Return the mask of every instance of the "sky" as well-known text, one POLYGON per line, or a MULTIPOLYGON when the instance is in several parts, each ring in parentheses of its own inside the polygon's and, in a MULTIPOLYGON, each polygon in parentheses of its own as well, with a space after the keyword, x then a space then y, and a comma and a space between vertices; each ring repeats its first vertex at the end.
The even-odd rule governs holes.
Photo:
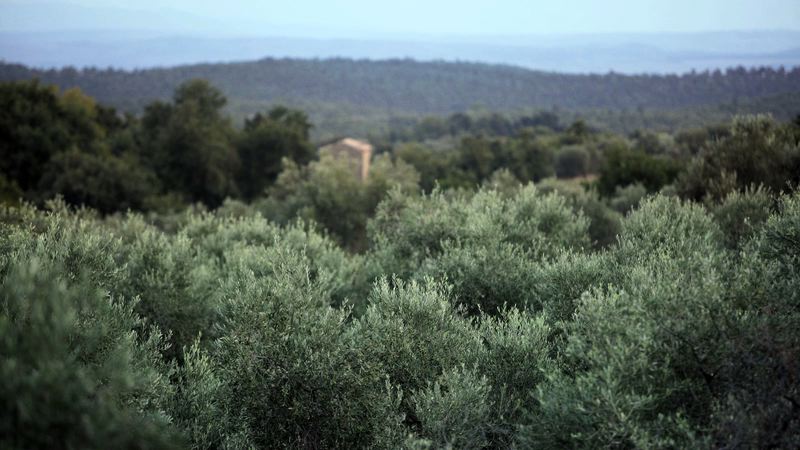
POLYGON ((473 35, 568 34, 769 30, 800 30, 800 0, 482 0, 313 0, 136 0, 0 0, 0 30, 29 31, 58 31, 72 29, 156 29, 177 33, 187 31, 208 32, 224 30, 229 34, 286 34, 346 36, 360 34, 377 34, 458 36, 473 35))

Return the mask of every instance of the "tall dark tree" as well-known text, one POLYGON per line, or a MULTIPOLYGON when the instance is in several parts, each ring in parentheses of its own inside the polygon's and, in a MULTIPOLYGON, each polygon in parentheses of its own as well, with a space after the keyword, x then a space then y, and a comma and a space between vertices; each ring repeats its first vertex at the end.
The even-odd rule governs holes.
POLYGON ((589 155, 586 149, 579 145, 565 147, 561 149, 556 159, 555 167, 556 175, 560 178, 571 178, 586 175, 588 169, 589 155))
POLYGON ((524 131, 510 144, 513 157, 513 162, 508 166, 518 179, 525 181, 532 181, 537 182, 554 174, 554 158, 552 149, 536 139, 532 132, 524 131))
POLYGON ((175 92, 173 104, 156 103, 148 107, 142 120, 147 158, 167 190, 181 194, 188 200, 203 202, 210 206, 219 205, 226 197, 237 194, 234 177, 239 165, 238 157, 233 142, 233 130, 229 120, 221 114, 226 101, 222 93, 204 80, 190 80, 181 85, 175 92))
POLYGON ((154 193, 155 182, 152 172, 145 169, 135 161, 111 155, 99 154, 71 150, 57 154, 46 164, 39 186, 40 200, 45 200, 60 195, 68 204, 89 206, 104 214, 130 209, 139 210, 144 209, 146 198, 154 193))
POLYGON ((88 142, 94 138, 91 117, 81 113, 75 108, 71 111, 65 108, 56 88, 41 85, 35 80, 27 82, 0 84, 0 137, 0 173, 4 174, 8 180, 13 180, 24 192, 33 189, 37 186, 45 165, 53 155, 88 142))
POLYGON ((238 154, 241 164, 237 179, 239 189, 244 198, 251 199, 263 194, 264 190, 274 182, 282 168, 281 162, 283 158, 287 158, 299 164, 305 164, 314 158, 315 152, 309 140, 310 123, 306 114, 301 111, 277 106, 264 115, 259 113, 246 121, 244 130, 237 143, 238 154))

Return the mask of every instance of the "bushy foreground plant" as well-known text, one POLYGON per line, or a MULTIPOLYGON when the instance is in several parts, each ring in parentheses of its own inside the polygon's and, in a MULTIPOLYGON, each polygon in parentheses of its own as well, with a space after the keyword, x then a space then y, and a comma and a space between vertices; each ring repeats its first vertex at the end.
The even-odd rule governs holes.
POLYGON ((375 217, 368 226, 373 250, 366 259, 377 274, 394 274, 404 278, 420 279, 428 276, 447 279, 453 286, 456 300, 476 312, 480 308, 492 313, 505 304, 523 307, 532 301, 530 294, 533 288, 529 274, 536 263, 554 257, 566 249, 583 249, 590 243, 587 234, 588 222, 580 212, 573 212, 564 198, 554 193, 542 194, 533 184, 507 193, 485 188, 472 195, 465 193, 452 195, 441 191, 435 191, 429 195, 413 197, 394 192, 379 207, 375 217))
POLYGON ((724 234, 726 243, 730 248, 737 248, 745 243, 760 230, 769 217, 774 207, 774 200, 769 190, 761 186, 755 187, 750 186, 743 191, 734 191, 730 193, 719 203, 711 207, 713 215, 724 234))
MULTIPOLYGON (((796 312, 781 305, 796 303, 796 292, 779 287, 797 283, 796 273, 782 273, 768 258, 759 260, 759 270, 746 261, 739 267, 727 255, 719 229, 701 207, 661 197, 646 202, 626 220, 618 249, 613 250, 623 271, 611 289, 594 289, 584 294, 573 317, 566 323, 566 346, 558 370, 548 374, 547 382, 539 385, 529 424, 520 437, 526 445, 546 447, 655 447, 760 446, 770 443, 791 447, 799 437, 788 429, 797 423, 796 388, 788 381, 798 369, 793 356, 798 350, 796 333, 788 329, 796 323, 796 312)), ((783 223, 780 232, 793 234, 796 227, 783 223)), ((781 221, 791 218, 791 206, 786 206, 781 221)), ((782 247, 780 258, 786 258, 788 248, 782 247)), ((760 239, 770 240, 767 230, 760 239)))
POLYGON ((721 368, 719 377, 725 384, 725 395, 721 397, 714 416, 714 443, 719 446, 739 445, 753 447, 794 448, 800 444, 800 388, 797 382, 800 371, 800 297, 800 195, 795 193, 781 198, 777 214, 773 214, 744 246, 740 253, 741 264, 736 272, 731 275, 731 302, 748 313, 747 319, 736 335, 729 337, 737 355, 721 368))
POLYGON ((307 225, 276 226, 244 207, 237 213, 185 213, 165 232, 138 215, 99 219, 87 210, 70 211, 55 203, 49 213, 26 207, 0 209, 0 345, 2 352, 0 446, 14 448, 483 448, 616 448, 797 447, 800 443, 800 394, 796 380, 800 377, 800 195, 795 193, 767 202, 766 191, 747 191, 707 207, 661 195, 646 199, 623 219, 614 245, 589 253, 588 221, 562 195, 509 185, 508 190, 485 188, 477 193, 437 191, 419 198, 394 191, 370 224, 372 246, 365 256, 351 256, 307 225), (737 235, 740 217, 758 218, 757 225, 737 235))
POLYGON ((158 330, 147 326, 134 311, 134 303, 108 295, 82 273, 68 278, 69 269, 60 263, 41 258, 35 252, 19 251, 1 261, 0 306, 0 399, 4 416, 0 422, 0 447, 12 449, 48 448, 180 448, 182 440, 176 430, 169 425, 169 400, 176 387, 169 382, 173 369, 160 358, 165 343, 158 330))
POLYGON ((607 247, 616 242, 616 238, 620 231, 622 216, 616 211, 608 206, 594 189, 587 191, 583 186, 572 181, 555 180, 551 178, 543 181, 536 186, 543 192, 556 192, 566 198, 569 204, 575 211, 583 214, 588 221, 588 233, 593 247, 598 249, 607 247))

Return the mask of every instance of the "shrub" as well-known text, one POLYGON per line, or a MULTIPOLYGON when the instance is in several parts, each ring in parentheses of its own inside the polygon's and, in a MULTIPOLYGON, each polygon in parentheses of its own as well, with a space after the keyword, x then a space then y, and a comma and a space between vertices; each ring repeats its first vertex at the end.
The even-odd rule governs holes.
POLYGON ((764 224, 769 217, 773 202, 771 194, 761 186, 755 188, 751 187, 742 192, 732 190, 719 204, 712 206, 712 212, 725 237, 726 243, 730 248, 737 248, 755 234, 764 224))
POLYGON ((551 372, 546 383, 539 385, 530 424, 522 435, 524 445, 596 447, 615 441, 620 446, 649 447, 674 446, 705 446, 711 444, 706 430, 711 426, 710 412, 724 395, 726 382, 719 376, 737 357, 730 340, 742 332, 741 318, 728 299, 729 270, 718 229, 703 208, 674 199, 656 197, 646 201, 624 221, 618 249, 612 250, 617 263, 615 288, 588 290, 579 302, 574 316, 565 326, 566 343, 560 369, 551 372))
POLYGON ((676 179, 682 167, 680 163, 668 157, 658 156, 652 156, 640 150, 632 150, 624 146, 616 146, 606 150, 605 156, 606 160, 600 171, 600 175, 597 182, 598 188, 601 194, 608 197, 612 196, 617 188, 639 183, 646 187, 649 192, 655 192, 676 179))
POLYGON ((743 245, 739 257, 740 265, 733 268, 729 277, 731 303, 746 313, 736 333, 729 338, 734 356, 722 367, 717 376, 724 389, 714 413, 711 434, 717 446, 729 446, 735 443, 753 447, 771 446, 789 448, 797 446, 799 442, 797 405, 800 394, 795 381, 800 374, 800 343, 796 331, 800 325, 799 303, 800 273, 797 269, 800 258, 799 234, 800 226, 800 205, 798 193, 781 197, 777 213, 772 214, 759 230, 754 231, 754 237, 743 245))
POLYGON ((644 199, 647 194, 647 190, 641 183, 636 183, 624 187, 618 186, 615 191, 614 196, 610 199, 610 204, 613 209, 622 214, 626 214, 635 208, 644 199))
POLYGON ((697 439, 708 419, 707 412, 713 404, 714 386, 713 376, 728 356, 728 348, 723 344, 727 329, 725 325, 726 306, 721 293, 723 284, 720 274, 713 269, 714 261, 697 256, 689 265, 686 261, 678 263, 667 258, 653 261, 653 269, 636 269, 630 274, 625 288, 606 293, 595 291, 583 297, 573 321, 568 324, 563 371, 550 374, 547 382, 539 386, 531 424, 523 436, 526 445, 553 447, 565 446, 594 447, 615 442, 622 446, 647 447, 701 445, 697 439))
POLYGON ((76 280, 81 276, 86 276, 95 286, 108 289, 115 285, 122 277, 123 273, 114 260, 114 256, 120 248, 120 241, 112 234, 97 226, 95 213, 90 210, 70 210, 61 200, 49 203, 50 212, 33 212, 26 207, 9 209, 10 216, 20 215, 23 220, 18 223, 6 224, 7 235, 5 252, 0 255, 0 275, 3 264, 9 264, 16 260, 25 260, 34 256, 50 264, 58 265, 62 272, 62 278, 68 281, 76 280))
POLYGON ((589 155, 586 149, 580 146, 569 146, 560 150, 556 158, 555 169, 556 175, 560 178, 572 178, 586 175, 588 169, 589 155))
POLYGON ((581 249, 589 243, 586 233, 587 223, 580 213, 573 212, 562 197, 555 194, 542 195, 532 184, 508 196, 489 190, 481 190, 475 194, 447 198, 440 190, 423 197, 410 197, 395 193, 380 205, 374 220, 369 223, 373 249, 367 257, 367 264, 377 274, 394 274, 407 279, 420 279, 431 276, 447 279, 454 286, 455 302, 467 305, 473 313, 480 309, 492 313, 504 304, 523 307, 531 301, 532 281, 529 275, 533 263, 556 256, 562 249, 581 249))
POLYGON ((221 326, 221 336, 213 351, 216 375, 221 381, 221 404, 218 408, 230 416, 218 421, 217 426, 233 425, 217 434, 259 447, 274 448, 316 447, 366 447, 373 444, 373 438, 393 420, 390 414, 392 397, 387 388, 378 362, 362 354, 359 345, 351 339, 346 327, 347 312, 327 307, 324 283, 309 279, 302 259, 296 254, 277 248, 256 256, 259 266, 234 264, 229 277, 222 287, 226 314, 221 326))
POLYGON ((662 253, 669 255, 674 258, 689 258, 698 253, 712 254, 719 251, 722 240, 720 230, 702 206, 672 197, 659 196, 647 200, 623 221, 622 234, 620 235, 619 248, 615 253, 621 263, 629 265, 645 261, 662 253))
POLYGON ((303 221, 283 226, 265 220, 254 208, 230 202, 224 210, 210 213, 199 207, 168 216, 115 215, 102 218, 90 209, 70 209, 61 201, 50 202, 46 212, 27 205, 0 208, 0 403, 6 413, 0 423, 0 448, 173 448, 529 448, 798 447, 800 356, 800 193, 771 197, 765 187, 731 193, 722 202, 703 205, 659 194, 642 200, 622 221, 614 245, 586 253, 591 231, 582 202, 606 203, 577 185, 550 180, 542 185, 485 187, 477 191, 437 191, 418 197, 394 189, 369 225, 371 246, 365 255, 351 255, 303 221))
POLYGON ((184 229, 193 246, 200 249, 213 259, 213 264, 221 270, 225 267, 228 255, 236 246, 265 248, 281 247, 293 252, 302 253, 309 270, 309 276, 313 279, 328 277, 328 291, 337 304, 342 303, 355 282, 360 266, 360 257, 348 255, 327 236, 318 232, 313 226, 298 222, 282 227, 268 221, 259 215, 240 218, 230 218, 208 215, 192 217, 184 229))
POLYGON ((4 448, 177 448, 180 441, 165 411, 172 387, 169 382, 170 370, 159 357, 164 344, 158 330, 151 329, 141 334, 136 331, 146 327, 133 311, 133 305, 106 295, 87 277, 64 278, 69 269, 33 254, 17 254, 13 261, 4 261, 0 286, 0 346, 3 356, 0 366, 0 399, 5 417, 0 423, 0 445, 4 448))
POLYGON ((343 245, 354 250, 362 250, 365 245, 365 230, 368 218, 390 189, 397 186, 404 192, 413 192, 417 190, 418 175, 412 167, 402 161, 392 162, 387 155, 376 157, 371 166, 369 178, 364 183, 354 175, 354 161, 346 156, 338 157, 324 152, 318 161, 311 162, 308 166, 300 167, 289 161, 285 161, 285 166, 261 207, 266 217, 284 224, 296 217, 320 224, 343 245))
POLYGON ((119 266, 124 268, 123 277, 114 286, 115 291, 129 297, 138 296, 137 311, 168 334, 171 345, 165 355, 170 358, 180 358, 183 347, 191 345, 200 334, 213 339, 215 325, 218 320, 218 307, 214 301, 213 290, 222 275, 210 259, 204 256, 184 232, 173 235, 167 235, 144 223, 140 217, 132 216, 120 225, 120 233, 131 241, 117 255, 119 266))
POLYGON ((492 420, 492 405, 489 399, 490 387, 486 378, 462 368, 445 371, 435 382, 431 383, 425 388, 413 392, 411 398, 416 416, 420 422, 420 435, 428 439, 434 448, 453 448, 476 449, 486 448, 492 420))
POLYGON ((553 368, 554 345, 551 341, 552 330, 544 316, 531 314, 515 309, 506 309, 497 317, 481 316, 479 329, 485 346, 477 365, 477 372, 487 377, 491 389, 487 399, 492 409, 488 438, 492 447, 511 447, 516 437, 518 427, 525 422, 525 411, 538 384, 544 381, 545 374, 553 368))
POLYGON ((535 304, 539 304, 544 312, 546 317, 556 325, 572 320, 577 306, 583 294, 594 289, 602 288, 610 284, 615 284, 621 281, 621 277, 619 264, 612 255, 605 253, 586 255, 565 252, 553 261, 538 266, 532 277, 536 280, 533 294, 536 300, 535 304))
POLYGON ((588 232, 593 247, 597 249, 604 248, 616 242, 616 238, 620 231, 621 223, 621 215, 608 207, 595 190, 588 190, 574 182, 551 179, 547 179, 536 185, 543 192, 556 192, 565 197, 574 211, 582 213, 589 223, 588 232))
POLYGON ((721 199, 734 190, 740 190, 752 185, 763 185, 776 193, 786 188, 788 182, 795 183, 800 181, 800 140, 797 135, 797 129, 791 125, 779 125, 770 116, 738 116, 731 125, 730 134, 714 141, 710 141, 691 162, 677 184, 679 193, 684 197, 700 201, 708 197, 713 200, 721 199))
POLYGON ((427 280, 422 283, 393 280, 393 288, 385 278, 377 283, 371 294, 370 305, 364 315, 354 325, 353 333, 368 360, 378 362, 389 377, 391 384, 406 392, 422 388, 439 377, 444 371, 464 364, 468 366, 473 365, 481 348, 480 337, 467 320, 450 304, 448 289, 442 284, 427 280))
POLYGON ((427 259, 415 273, 414 278, 420 279, 428 278, 447 280, 452 284, 452 293, 454 301, 464 306, 472 313, 484 312, 494 314, 504 306, 515 306, 520 308, 539 306, 534 304, 535 279, 529 275, 534 272, 535 260, 530 254, 516 245, 500 243, 496 245, 476 246, 460 246, 456 244, 446 244, 442 254, 438 257, 427 259))
POLYGON ((562 197, 555 194, 542 194, 532 185, 528 185, 511 196, 504 196, 493 190, 481 190, 474 195, 457 195, 451 198, 441 191, 418 197, 404 196, 398 192, 393 192, 387 200, 381 204, 369 226, 372 247, 378 249, 378 262, 384 272, 407 276, 422 258, 440 256, 447 242, 477 246, 499 242, 514 244, 540 258, 554 255, 562 248, 582 248, 589 243, 586 235, 587 221, 581 214, 572 212, 562 197))

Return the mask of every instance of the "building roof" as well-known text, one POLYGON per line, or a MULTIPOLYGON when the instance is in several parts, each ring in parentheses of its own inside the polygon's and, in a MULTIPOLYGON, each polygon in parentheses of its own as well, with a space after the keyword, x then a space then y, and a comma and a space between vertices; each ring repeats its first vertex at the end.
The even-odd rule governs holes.
POLYGON ((357 150, 362 153, 366 152, 370 152, 373 150, 373 146, 367 142, 351 138, 345 138, 340 141, 341 144, 346 145, 357 150))
POLYGON ((325 145, 320 146, 320 148, 328 148, 338 146, 344 146, 356 151, 360 153, 367 153, 373 151, 373 146, 367 142, 360 140, 352 138, 347 137, 345 138, 341 138, 331 142, 329 142, 325 145))

